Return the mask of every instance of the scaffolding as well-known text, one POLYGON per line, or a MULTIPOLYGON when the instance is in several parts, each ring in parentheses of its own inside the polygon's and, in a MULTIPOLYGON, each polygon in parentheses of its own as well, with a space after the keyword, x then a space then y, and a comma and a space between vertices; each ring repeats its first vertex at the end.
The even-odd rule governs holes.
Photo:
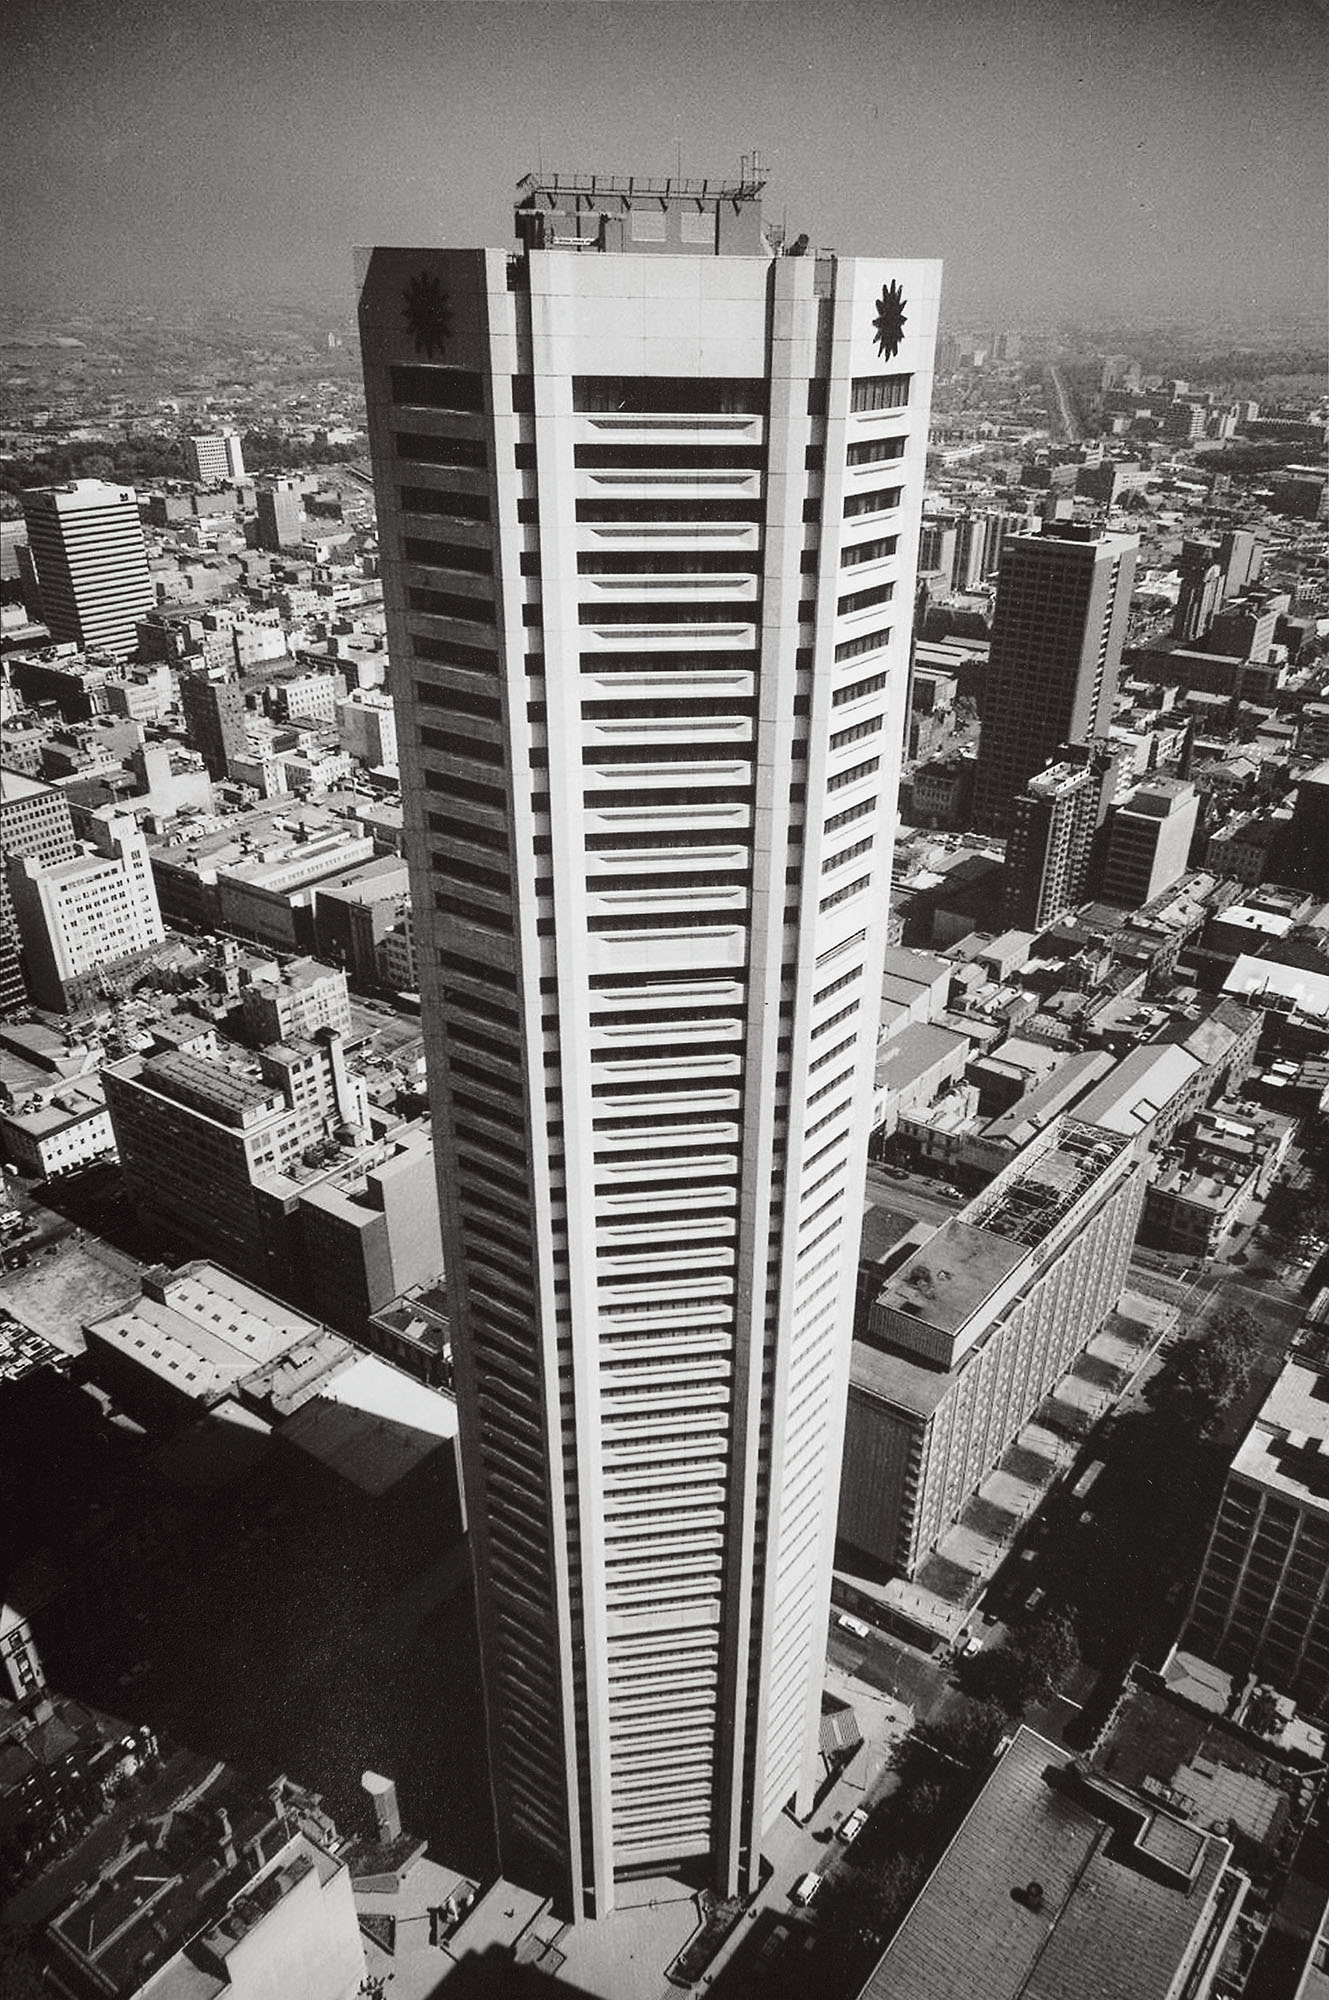
POLYGON ((1009 1181, 994 1188, 988 1198, 980 1197, 965 1214, 966 1222, 1030 1249, 1042 1242, 1077 1203, 1128 1143, 1125 1138, 1100 1127, 1067 1120, 1058 1132, 1056 1143, 1009 1181))

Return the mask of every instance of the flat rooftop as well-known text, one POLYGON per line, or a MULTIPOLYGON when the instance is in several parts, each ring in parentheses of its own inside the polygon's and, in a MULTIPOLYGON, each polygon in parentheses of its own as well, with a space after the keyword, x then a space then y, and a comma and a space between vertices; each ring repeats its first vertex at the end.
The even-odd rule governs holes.
POLYGON ((1329 1515, 1329 1373, 1293 1360, 1284 1367, 1233 1460, 1232 1474, 1250 1479, 1275 1494, 1329 1515))
POLYGON ((958 1332, 1005 1278, 1025 1260, 1025 1248, 955 1217, 943 1222, 932 1237, 885 1281, 877 1295, 876 1305, 908 1315, 949 1335, 958 1332))
POLYGON ((1179 1969, 1205 1936, 1230 1844, 1114 1786, 1079 1783, 1062 1752, 1027 1728, 1019 1729, 865 1987, 859 2000, 956 2000, 963 1994, 990 2000, 1086 2000, 1169 2000, 1179 1969), (1032 1883, 1039 1891, 1036 1908, 1027 1892, 1032 1883))

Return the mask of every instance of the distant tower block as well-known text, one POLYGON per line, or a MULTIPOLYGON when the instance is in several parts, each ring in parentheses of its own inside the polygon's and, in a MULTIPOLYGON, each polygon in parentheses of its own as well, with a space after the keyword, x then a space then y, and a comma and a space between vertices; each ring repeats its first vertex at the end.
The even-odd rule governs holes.
POLYGON ((380 1842, 387 1846, 401 1836, 402 1823, 395 1782, 373 1771, 366 1771, 362 1776, 362 1786, 373 1800, 380 1842))
POLYGON ((24 1615, 11 1606, 0 1602, 0 1662, 15 1697, 20 1702, 42 1695, 45 1689, 45 1678, 30 1627, 24 1615))

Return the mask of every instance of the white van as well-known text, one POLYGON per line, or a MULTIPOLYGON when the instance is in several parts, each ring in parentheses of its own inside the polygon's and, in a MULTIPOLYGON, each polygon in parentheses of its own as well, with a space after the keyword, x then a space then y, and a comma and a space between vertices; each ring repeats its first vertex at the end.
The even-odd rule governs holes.
POLYGON ((792 1902, 804 1908, 811 1903, 819 1890, 823 1879, 821 1875, 815 1871, 810 1871, 798 1879, 790 1893, 792 1902))
POLYGON ((867 1638, 871 1636, 871 1628, 865 1621, 846 1612, 836 1612, 836 1623, 844 1629, 862 1638, 867 1638))

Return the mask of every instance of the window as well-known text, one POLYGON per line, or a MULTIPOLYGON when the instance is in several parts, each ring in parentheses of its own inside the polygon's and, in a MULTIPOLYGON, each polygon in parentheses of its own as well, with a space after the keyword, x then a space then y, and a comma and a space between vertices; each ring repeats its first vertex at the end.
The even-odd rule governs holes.
POLYGON ((492 602, 455 593, 410 586, 407 593, 409 606, 413 610, 431 615, 455 618, 492 625, 497 623, 496 607, 492 602))
POLYGON ((645 375, 641 376, 573 377, 573 408, 578 414, 666 413, 763 414, 766 407, 766 386, 761 379, 676 378, 645 375))
POLYGON ((893 598, 895 587, 894 582, 886 582, 843 595, 837 601, 837 615, 846 616, 888 602, 893 598))
POLYGON ((828 778, 826 788, 827 794, 840 789, 878 771, 881 759, 874 757, 835 774, 828 778))
POLYGON ((911 377, 908 373, 878 377, 853 378, 851 388, 851 410, 857 413, 906 407, 909 400, 911 377))
POLYGON ((402 510, 479 521, 487 521, 491 518, 488 495, 453 492, 417 486, 403 486, 399 489, 402 510))
POLYGON ((405 560, 430 566, 455 569, 479 575, 492 575, 493 558, 491 549, 407 535, 403 540, 403 553, 405 560))
POLYGON ((853 518, 888 510, 899 505, 902 492, 900 486, 886 489, 878 489, 850 495, 844 500, 843 513, 845 518, 853 518))
POLYGON ((689 470, 701 469, 722 472, 734 469, 761 470, 765 456, 761 447, 718 440, 711 445, 645 443, 613 445, 589 444, 575 446, 574 462, 577 469, 608 469, 660 471, 667 468, 689 470))
POLYGON ((841 558, 842 566, 848 567, 886 558, 894 554, 898 545, 898 537, 893 535, 878 538, 864 543, 851 545, 843 550, 841 558))
POLYGON ((848 744, 878 732, 881 728, 883 719, 881 715, 876 715, 843 730, 832 733, 829 742, 830 749, 834 751, 848 744))
POLYGON ((875 836, 870 834, 860 839, 847 848, 825 858, 820 866, 823 874, 831 871, 872 848, 875 836))
POLYGON ((848 704, 884 687, 888 678, 886 672, 880 672, 844 686, 834 691, 832 697, 832 706, 837 707, 848 704))
POLYGON ((834 662, 838 664, 883 648, 890 640, 892 628, 881 628, 840 643, 834 648, 834 662))
POLYGON ((400 431, 394 435, 398 457, 408 461, 471 468, 484 468, 488 462, 484 440, 400 431))
POLYGON ((482 413, 484 408, 483 377, 478 371, 436 366, 394 365, 390 369, 393 402, 470 413, 482 413))
POLYGON ((832 815, 825 821, 823 831, 828 834, 876 811, 879 802, 878 795, 874 795, 840 811, 832 815))
POLYGON ((897 459, 903 456, 907 440, 902 436, 889 438, 865 440, 849 444, 846 462, 851 466, 881 463, 897 459))

